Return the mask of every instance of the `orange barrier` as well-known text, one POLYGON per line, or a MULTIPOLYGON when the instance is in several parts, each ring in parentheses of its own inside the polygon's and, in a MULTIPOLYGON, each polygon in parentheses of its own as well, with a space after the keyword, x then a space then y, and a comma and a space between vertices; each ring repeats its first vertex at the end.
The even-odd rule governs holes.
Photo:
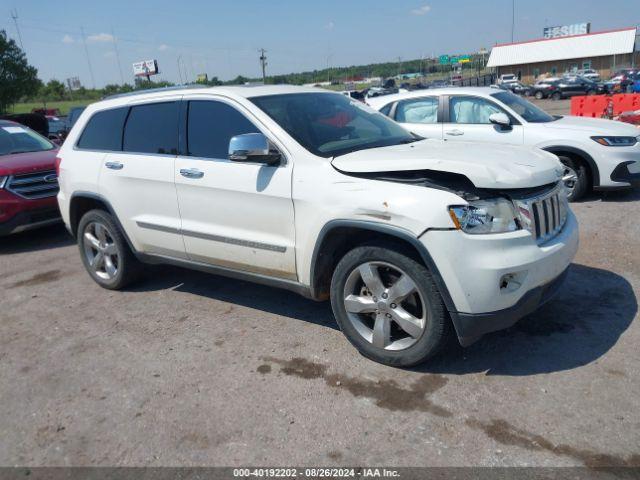
POLYGON ((609 101, 609 97, 605 95, 594 95, 590 96, 576 96, 571 98, 571 115, 595 118, 599 118, 605 115, 609 101))
POLYGON ((582 96, 571 97, 571 115, 595 118, 599 118, 604 116, 608 113, 607 109, 611 100, 612 104, 612 115, 619 115, 625 112, 640 110, 640 94, 616 94, 612 96, 604 95, 582 96))

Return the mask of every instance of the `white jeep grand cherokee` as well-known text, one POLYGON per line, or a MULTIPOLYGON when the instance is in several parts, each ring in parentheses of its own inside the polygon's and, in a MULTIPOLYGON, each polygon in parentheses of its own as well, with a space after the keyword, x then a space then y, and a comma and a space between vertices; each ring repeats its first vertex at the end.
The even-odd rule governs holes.
POLYGON ((640 185, 640 130, 632 125, 611 120, 570 116, 551 116, 526 100, 510 92, 494 88, 457 88, 425 90, 368 99, 369 105, 391 117, 411 131, 424 137, 442 139, 451 142, 487 142, 538 147, 558 155, 565 166, 564 179, 570 201, 578 200, 591 188, 599 190, 627 188, 640 185))
POLYGON ((508 327, 550 298, 560 285, 579 245, 577 221, 568 207, 561 179, 562 167, 553 154, 521 147, 472 144, 446 144, 413 136, 385 116, 343 95, 311 88, 265 86, 172 90, 117 97, 87 107, 59 152, 60 209, 68 229, 77 239, 82 260, 92 278, 104 288, 120 289, 136 278, 143 263, 169 263, 287 288, 317 300, 330 299, 339 327, 360 352, 376 361, 397 366, 415 365, 437 352, 454 332, 464 346, 486 333, 508 327))

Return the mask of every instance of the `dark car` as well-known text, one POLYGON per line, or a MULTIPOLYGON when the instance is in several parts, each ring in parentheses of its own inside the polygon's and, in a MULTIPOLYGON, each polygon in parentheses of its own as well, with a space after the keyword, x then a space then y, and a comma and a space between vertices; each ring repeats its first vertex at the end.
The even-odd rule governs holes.
POLYGON ((567 78, 551 80, 544 80, 531 87, 533 96, 538 99, 547 98, 551 98, 555 100, 581 95, 591 95, 607 93, 607 88, 604 84, 595 82, 586 78, 580 77, 575 77, 571 78, 567 78))
POLYGON ((499 88, 510 91, 516 94, 521 95, 530 96, 532 93, 532 88, 530 85, 526 85, 518 81, 519 82, 512 82, 500 84, 499 88))
POLYGON ((57 148, 52 142, 24 125, 5 120, 0 120, 0 236, 51 224, 61 220, 56 197, 58 190, 56 167, 57 148))
POLYGON ((48 138, 53 141, 59 141, 65 138, 68 131, 67 123, 65 117, 51 116, 47 115, 48 129, 48 138))
POLYGON ((87 108, 83 106, 81 107, 74 107, 69 110, 69 113, 67 117, 67 130, 70 131, 73 126, 76 122, 81 114, 81 113, 87 108))

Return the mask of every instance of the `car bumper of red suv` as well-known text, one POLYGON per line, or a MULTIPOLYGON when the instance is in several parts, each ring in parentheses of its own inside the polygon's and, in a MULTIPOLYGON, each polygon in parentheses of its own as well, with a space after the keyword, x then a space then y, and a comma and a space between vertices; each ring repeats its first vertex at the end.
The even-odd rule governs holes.
POLYGON ((0 189, 0 236, 8 235, 14 233, 56 223, 62 220, 61 219, 56 197, 54 196, 38 199, 25 199, 5 190, 0 189))

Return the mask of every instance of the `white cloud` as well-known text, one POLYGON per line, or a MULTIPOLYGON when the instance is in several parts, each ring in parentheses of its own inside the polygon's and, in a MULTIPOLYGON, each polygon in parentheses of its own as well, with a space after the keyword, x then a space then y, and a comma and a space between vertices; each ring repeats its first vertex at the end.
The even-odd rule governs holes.
POLYGON ((67 34, 65 34, 62 39, 62 43, 69 44, 74 43, 74 38, 71 36, 67 34))
POLYGON ((336 24, 332 21, 329 21, 325 26, 324 28, 331 31, 332 30, 334 29, 335 25, 336 24))
POLYGON ((411 9, 411 14, 419 16, 426 15, 431 10, 431 6, 427 5, 424 5, 420 7, 412 10, 411 9))
POLYGON ((89 35, 86 39, 90 42, 102 43, 107 42, 111 42, 115 41, 113 35, 106 33, 98 33, 100 34, 89 35))
POLYGON ((169 50, 170 47, 169 46, 165 44, 161 44, 158 48, 159 51, 165 51, 169 50))

